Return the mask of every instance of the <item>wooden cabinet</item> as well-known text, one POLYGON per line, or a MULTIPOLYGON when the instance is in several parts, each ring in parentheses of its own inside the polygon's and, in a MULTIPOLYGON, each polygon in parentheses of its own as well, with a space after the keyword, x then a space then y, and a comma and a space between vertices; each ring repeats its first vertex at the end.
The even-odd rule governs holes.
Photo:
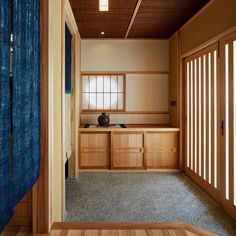
POLYGON ((113 167, 116 168, 144 168, 144 134, 142 133, 123 133, 117 132, 112 135, 113 159, 113 167))
POLYGON ((80 167, 83 168, 109 168, 110 166, 110 134, 108 133, 81 133, 80 136, 80 167))
POLYGON ((79 162, 80 169, 148 169, 178 169, 179 165, 178 148, 178 131, 167 131, 163 130, 159 131, 146 130, 142 131, 125 129, 126 130, 104 131, 84 131, 80 133, 80 142, 79 149, 80 153, 79 162))
POLYGON ((178 133, 176 132, 151 132, 146 134, 146 146, 147 164, 147 168, 166 169, 177 169, 178 167, 178 153, 177 155, 178 133))

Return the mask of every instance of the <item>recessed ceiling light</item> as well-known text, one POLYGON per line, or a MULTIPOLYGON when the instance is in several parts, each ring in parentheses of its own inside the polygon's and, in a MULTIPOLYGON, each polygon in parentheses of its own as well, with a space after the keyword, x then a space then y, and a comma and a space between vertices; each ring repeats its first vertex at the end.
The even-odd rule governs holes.
POLYGON ((108 0, 99 0, 99 11, 108 11, 109 9, 109 5, 108 0))
POLYGON ((101 35, 104 35, 105 33, 106 32, 101 32, 101 35))

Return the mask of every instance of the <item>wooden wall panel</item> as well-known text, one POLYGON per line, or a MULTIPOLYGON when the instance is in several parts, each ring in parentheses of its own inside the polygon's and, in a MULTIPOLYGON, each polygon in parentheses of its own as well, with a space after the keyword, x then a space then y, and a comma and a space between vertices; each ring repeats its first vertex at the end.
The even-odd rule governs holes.
POLYGON ((17 205, 15 209, 15 213, 13 217, 9 223, 9 225, 13 226, 32 226, 32 192, 30 191, 17 205))

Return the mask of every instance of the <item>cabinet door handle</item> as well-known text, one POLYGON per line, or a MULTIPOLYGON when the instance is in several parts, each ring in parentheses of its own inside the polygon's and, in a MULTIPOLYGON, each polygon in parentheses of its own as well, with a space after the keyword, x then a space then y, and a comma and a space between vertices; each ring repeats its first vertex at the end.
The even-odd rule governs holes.
POLYGON ((142 148, 144 147, 140 148, 140 152, 143 153, 144 153, 144 148, 142 148))

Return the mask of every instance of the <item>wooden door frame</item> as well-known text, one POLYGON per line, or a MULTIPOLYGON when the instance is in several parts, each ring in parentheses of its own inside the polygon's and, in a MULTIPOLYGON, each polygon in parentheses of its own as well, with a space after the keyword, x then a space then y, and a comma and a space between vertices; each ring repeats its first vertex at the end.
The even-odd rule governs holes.
POLYGON ((49 209, 51 205, 49 202, 50 197, 49 196, 50 192, 49 187, 49 115, 48 111, 49 105, 49 88, 48 84, 49 74, 49 44, 48 40, 49 20, 49 6, 47 0, 40 0, 40 169, 40 173, 39 178, 33 190, 32 208, 33 210, 32 224, 33 232, 42 233, 46 233, 50 232, 51 224, 51 213, 49 209))
MULTIPOLYGON (((220 179, 218 175, 217 180, 220 189, 216 189, 196 174, 187 168, 187 156, 185 159, 185 172, 189 178, 198 185, 216 201, 217 201, 224 211, 226 211, 232 218, 236 219, 236 206, 232 205, 229 201, 224 198, 225 190, 225 178, 224 180, 225 172, 225 159, 224 155, 225 149, 224 145, 221 143, 224 142, 225 137, 222 138, 219 131, 219 120, 225 119, 225 115, 223 110, 224 108, 224 100, 222 96, 224 97, 224 86, 223 79, 224 81, 224 71, 222 68, 224 65, 224 60, 222 56, 224 51, 222 46, 225 41, 230 40, 231 37, 236 35, 236 27, 234 26, 213 39, 204 44, 196 50, 194 50, 190 53, 181 56, 182 65, 184 69, 185 59, 186 58, 197 53, 201 50, 207 49, 213 45, 218 43, 218 55, 218 66, 217 71, 218 77, 217 87, 218 91, 217 92, 222 99, 217 99, 217 111, 218 123, 217 127, 218 131, 217 135, 218 137, 218 159, 217 168, 218 168, 217 172, 221 174, 220 179)), ((185 133, 187 129, 186 126, 186 122, 185 113, 183 113, 183 122, 185 129, 184 135, 185 135, 184 143, 185 147, 185 154, 187 153, 186 148, 187 135, 185 133)), ((185 71, 183 70, 182 75, 181 73, 181 78, 186 81, 185 71)), ((186 97, 186 85, 182 95, 186 97)), ((185 108, 186 110, 186 103, 185 108)))
POLYGON ((80 37, 75 19, 70 5, 69 0, 65 0, 65 13, 64 11, 65 16, 64 20, 67 25, 72 36, 71 49, 71 73, 71 117, 71 141, 72 151, 70 159, 68 160, 69 164, 69 178, 75 178, 77 177, 78 169, 78 142, 75 141, 78 140, 78 132, 75 132, 77 131, 79 126, 77 117, 79 112, 79 106, 76 95, 78 94, 80 90, 78 90, 77 86, 80 82, 79 73, 77 72, 81 70, 78 69, 79 65, 78 61, 79 43, 80 37))
MULTIPOLYGON (((40 175, 38 180, 33 189, 32 210, 33 208, 32 227, 34 233, 49 233, 52 225, 52 195, 51 191, 52 183, 52 157, 49 156, 49 128, 50 130, 49 121, 49 97, 50 99, 49 82, 50 77, 49 74, 51 68, 49 62, 50 58, 49 45, 49 19, 50 9, 48 0, 40 0, 40 127, 41 125, 40 134, 40 175)), ((62 177, 60 181, 62 189, 61 214, 61 220, 64 216, 65 202, 65 186, 64 169, 65 147, 65 130, 64 125, 65 107, 64 103, 65 99, 64 93, 65 89, 64 73, 65 69, 65 17, 68 24, 76 25, 72 11, 70 7, 69 0, 61 0, 62 7, 61 10, 61 73, 61 90, 62 94, 61 101, 62 116, 61 125, 62 132, 61 143, 61 149, 62 153, 61 158, 61 169, 62 177)), ((76 32, 73 31, 76 43, 74 50, 79 50, 79 36, 78 29, 74 28, 76 32)), ((74 78, 78 78, 78 67, 80 66, 75 64, 75 74, 74 78)), ((75 166, 75 176, 77 169, 75 166)), ((78 57, 78 52, 75 53, 78 57)))

